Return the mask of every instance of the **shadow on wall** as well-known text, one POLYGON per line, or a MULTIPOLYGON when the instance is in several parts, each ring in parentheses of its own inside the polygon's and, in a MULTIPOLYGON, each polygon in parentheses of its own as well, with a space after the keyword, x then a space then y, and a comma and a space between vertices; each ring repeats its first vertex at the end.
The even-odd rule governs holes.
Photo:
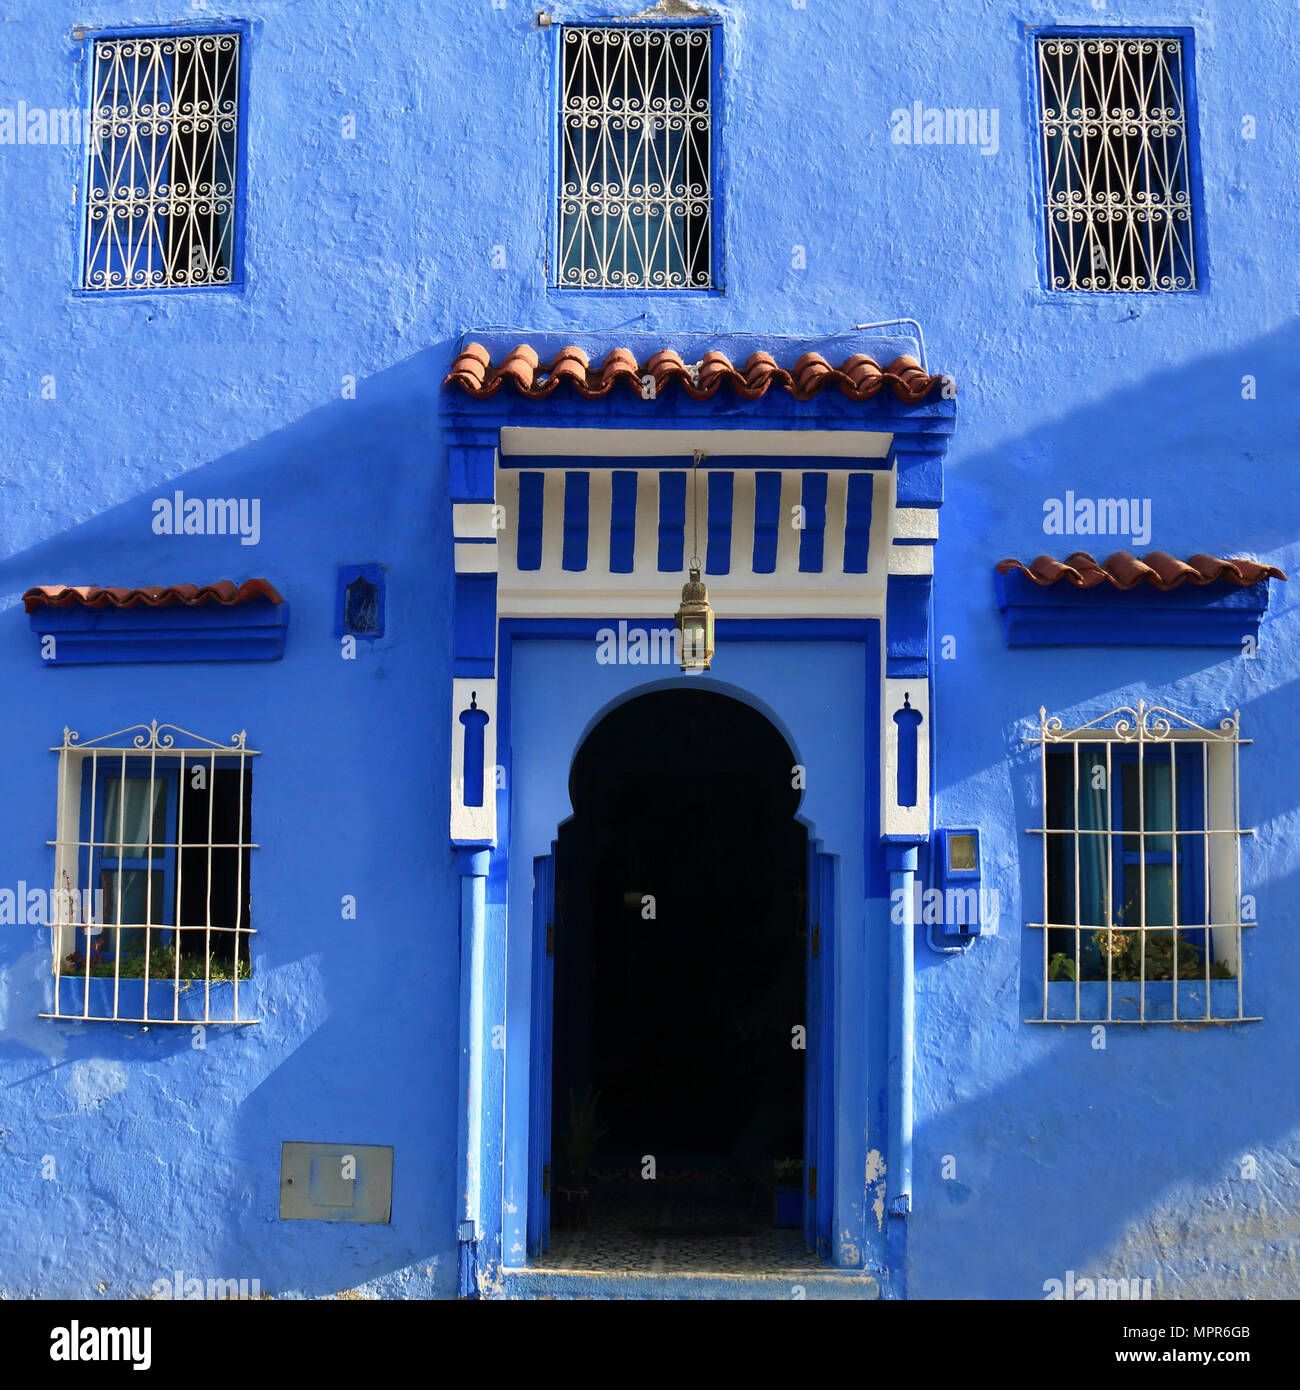
POLYGON ((959 429, 950 468, 936 583, 936 633, 960 633, 955 662, 937 661, 938 824, 981 824, 995 861, 987 872, 1002 898, 1001 936, 953 959, 935 956, 918 940, 918 1082, 914 1212, 909 1251, 913 1297, 1043 1297, 1045 1281, 1075 1276, 1151 1278, 1153 1297, 1297 1297, 1300 1283, 1294 1252, 1300 1239, 1300 1042, 1287 1021, 1300 984, 1294 901, 1300 878, 1300 807, 1293 730, 1300 721, 1300 631, 1291 594, 1300 577, 1300 495, 1293 484, 1295 425, 1288 382, 1300 343, 1295 324, 1187 367, 1150 374, 990 452, 963 458, 959 429), (1233 1027, 1109 1027, 1102 1050, 1089 1026, 1027 1025, 1041 989, 1041 938, 1020 923, 1041 918, 1041 859, 1024 828, 1040 823, 1038 749, 1022 739, 1037 728, 1039 704, 1079 724, 1138 698, 1169 705, 1208 725, 1239 708, 1242 716, 1242 823, 1258 831, 1243 847, 1243 890, 1256 896, 1258 925, 1247 932, 1246 1004, 1265 1021, 1233 1027), (1088 551, 1099 559, 1117 549, 1255 556, 1280 565, 1293 581, 1276 583, 1254 658, 1219 648, 1005 648, 992 568, 1000 558, 1088 551), (1153 526, 1148 545, 1127 538, 1044 534, 1043 503, 1069 489, 1078 496, 1149 499, 1153 526))
MULTIPOLYGON (((56 745, 65 723, 88 738, 155 718, 221 741, 243 728, 262 754, 254 763, 252 876, 255 1028, 210 1027, 201 1044, 188 1028, 41 1021, 50 952, 44 929, 9 926, 0 931, 0 976, 8 1005, 0 1056, 7 1113, 25 1117, 4 1136, 10 1158, 1 1181, 0 1247, 25 1252, 4 1279, 11 1295, 137 1297, 179 1269, 188 1277, 258 1279, 263 1292, 317 1296, 373 1281, 388 1291, 452 1297, 456 1278, 455 1155, 458 1015, 457 881, 445 834, 448 758, 451 544, 446 463, 435 432, 440 382, 452 345, 444 342, 358 384, 355 399, 338 400, 209 464, 149 485, 133 498, 0 563, 0 645, 14 673, 0 704, 18 746, 12 799, 0 815, 7 860, 0 882, 50 882, 56 745), (94 666, 39 670, 39 648, 17 596, 36 583, 145 585, 267 576, 291 606, 286 654, 281 662, 94 666), (282 1140, 394 1145, 395 1167, 392 1225, 277 1221, 282 1140), (388 565, 387 635, 344 662, 333 630, 337 565, 371 560, 388 565), (259 537, 155 535, 153 501, 183 496, 259 499, 259 537), (49 1156, 57 1179, 32 1184, 49 1156), (355 897, 355 918, 343 917, 343 896, 355 897)), ((136 477, 155 462, 128 460, 136 477)))

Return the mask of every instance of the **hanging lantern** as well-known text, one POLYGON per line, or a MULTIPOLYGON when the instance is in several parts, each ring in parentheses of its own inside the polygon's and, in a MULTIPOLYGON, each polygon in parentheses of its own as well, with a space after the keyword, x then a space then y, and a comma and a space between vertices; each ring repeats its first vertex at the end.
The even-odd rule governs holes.
POLYGON ((675 620, 681 671, 709 670, 714 650, 714 615, 709 603, 707 587, 701 580, 701 563, 698 553, 698 468, 703 455, 697 449, 694 453, 692 475, 692 498, 694 550, 689 565, 689 580, 683 587, 681 601, 675 620))
POLYGON ((709 670, 714 650, 714 614, 709 604, 707 586, 701 581, 697 558, 691 569, 689 581, 683 586, 681 604, 674 617, 679 647, 681 671, 709 670))

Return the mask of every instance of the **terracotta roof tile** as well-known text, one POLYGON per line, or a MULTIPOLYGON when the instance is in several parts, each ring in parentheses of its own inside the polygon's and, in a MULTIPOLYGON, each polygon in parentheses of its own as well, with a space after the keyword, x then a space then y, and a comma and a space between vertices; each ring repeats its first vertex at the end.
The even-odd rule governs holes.
POLYGON ((460 351, 443 385, 456 385, 475 398, 489 398, 507 381, 526 399, 543 399, 564 385, 591 399, 602 397, 623 381, 640 395, 643 376, 653 376, 657 392, 674 381, 694 399, 707 399, 727 384, 743 399, 758 399, 773 385, 781 386, 797 399, 806 401, 833 384, 850 400, 863 401, 889 388, 900 402, 918 403, 946 379, 942 376, 926 374, 913 358, 902 355, 883 368, 867 355, 855 353, 836 368, 818 353, 806 353, 787 371, 767 352, 754 352, 741 368, 719 351, 706 352, 697 366, 689 365, 674 350, 658 350, 641 365, 630 348, 613 348, 598 367, 592 367, 586 353, 576 345, 561 349, 549 364, 541 364, 537 352, 526 343, 515 347, 494 367, 487 349, 474 342, 460 351))
POLYGON ((1171 590, 1186 582, 1203 586, 1221 579, 1241 587, 1248 587, 1270 577, 1286 581, 1287 576, 1279 568, 1243 558, 1223 559, 1199 553, 1184 562, 1160 551, 1150 552, 1143 561, 1128 551, 1118 551, 1100 565, 1088 553, 1076 552, 1062 562, 1042 554, 1029 565, 1015 559, 1004 559, 996 567, 997 573, 1004 574, 1017 570, 1027 575, 1036 585, 1049 586, 1063 580, 1078 588, 1093 588, 1106 583, 1119 590, 1130 590, 1144 582, 1161 591, 1171 590))
POLYGON ((238 586, 227 579, 208 584, 183 583, 167 586, 149 586, 137 588, 57 585, 32 587, 23 594, 26 611, 30 613, 42 608, 79 606, 97 608, 163 607, 177 603, 192 606, 214 603, 231 606, 265 598, 275 605, 284 601, 267 579, 253 578, 238 586))

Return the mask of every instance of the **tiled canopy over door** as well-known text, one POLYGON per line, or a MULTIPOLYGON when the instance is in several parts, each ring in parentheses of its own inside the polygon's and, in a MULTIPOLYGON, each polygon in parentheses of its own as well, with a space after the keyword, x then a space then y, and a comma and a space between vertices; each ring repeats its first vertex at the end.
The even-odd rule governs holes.
MULTIPOLYGON (((947 378, 926 374, 912 358, 898 357, 884 368, 860 352, 837 366, 807 352, 787 371, 767 353, 755 352, 741 369, 714 350, 693 365, 664 350, 641 362, 629 349, 614 349, 597 368, 577 348, 565 348, 545 367, 532 347, 518 347, 495 367, 487 350, 470 344, 448 373, 448 436, 456 569, 452 753, 452 842, 462 848, 496 843, 497 620, 534 618, 671 623, 693 552, 698 554, 718 620, 878 620, 885 631, 885 700, 928 713, 929 601, 945 448, 955 419, 947 378)), ((884 823, 890 834, 925 833, 929 798, 913 806, 886 805, 884 823)))

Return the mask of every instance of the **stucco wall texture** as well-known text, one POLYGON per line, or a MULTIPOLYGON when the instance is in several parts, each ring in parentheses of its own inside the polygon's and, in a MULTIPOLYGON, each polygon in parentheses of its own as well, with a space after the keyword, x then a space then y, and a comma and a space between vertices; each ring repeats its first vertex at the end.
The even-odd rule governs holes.
MULTIPOLYGON (((6 1296, 145 1297, 160 1276, 250 1276, 274 1296, 455 1296, 459 879, 445 833, 449 771, 451 538, 440 381, 463 334, 673 346, 675 334, 708 334, 722 350, 763 338, 785 364, 808 345, 839 359, 876 341, 852 326, 906 314, 923 324, 930 365, 960 388, 936 558, 933 632, 954 639, 934 664, 935 824, 979 826, 1003 931, 957 960, 933 955, 918 932, 915 1194, 905 1273, 912 1298, 1041 1298, 1047 1279, 1148 1276, 1158 1297, 1300 1297, 1300 1045, 1290 1019, 1298 989, 1297 627, 1290 585, 1277 583, 1255 656, 1198 648, 1006 649, 993 593, 993 564, 1077 547, 1043 532, 1044 502, 1065 496, 1150 498, 1153 550, 1249 557, 1300 569, 1296 486, 1295 23, 1283 5, 895 0, 718 0, 699 11, 720 23, 721 293, 583 293, 548 286, 554 206, 553 34, 535 24, 536 0, 379 0, 49 4, 11 0, 0 29, 0 108, 85 106, 90 35, 100 29, 245 24, 247 162, 242 288, 100 295, 77 289, 84 146, 0 144, 6 234, 0 242, 0 725, 6 732, 0 823, 0 888, 51 881, 56 746, 66 725, 88 738, 156 717, 221 741, 243 728, 257 749, 252 897, 263 1022, 210 1031, 201 1050, 186 1029, 44 1021, 49 935, 38 926, 0 926, 0 1289, 6 1296), (1243 890, 1257 898, 1245 980, 1252 1025, 1111 1028, 1101 1050, 1086 1027, 1030 1026, 1040 939, 1020 925, 1039 909, 1035 750, 1023 741, 1041 706, 1078 723, 1140 698, 1242 723, 1243 890), (1032 31, 1046 25, 1174 30, 1192 38, 1200 284, 1190 293, 1059 295, 1044 290, 1031 57, 1032 31), (19 595, 35 583, 159 584, 267 576, 291 605, 287 651, 280 663, 44 668, 19 595), (278 1221, 280 1141, 318 1138, 395 1146, 392 1225, 278 1221), (341 661, 333 627, 336 566, 365 560, 387 565, 387 634, 361 660, 341 661), (151 502, 180 488, 189 496, 261 498, 260 541, 153 534, 151 502), (919 103, 997 113, 997 148, 895 143, 890 113, 919 103)), ((557 22, 632 16, 641 0, 575 0, 555 7, 557 22)))

